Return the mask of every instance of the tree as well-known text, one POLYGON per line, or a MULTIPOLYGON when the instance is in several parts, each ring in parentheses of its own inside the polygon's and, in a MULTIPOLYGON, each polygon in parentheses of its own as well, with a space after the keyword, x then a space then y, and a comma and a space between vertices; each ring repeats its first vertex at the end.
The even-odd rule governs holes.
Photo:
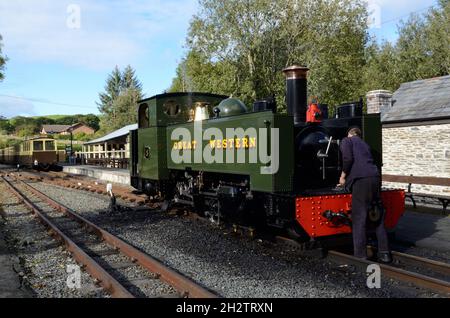
POLYGON ((7 61, 7 57, 3 56, 2 53, 2 41, 3 39, 1 35, 0 36, 0 82, 3 81, 4 77, 4 73, 6 61, 7 61))
POLYGON ((6 118, 2 116, 0 116, 0 134, 8 134, 12 132, 14 130, 10 123, 10 121, 6 118))
POLYGON ((118 129, 129 124, 133 124, 137 122, 137 113, 136 108, 137 102, 141 99, 141 95, 140 91, 136 89, 131 88, 120 94, 113 104, 113 108, 115 109, 116 117, 115 122, 112 122, 112 129, 118 129))
POLYGON ((122 76, 121 83, 121 89, 123 90, 127 90, 129 89, 141 92, 142 90, 142 85, 135 74, 135 70, 129 65, 124 69, 122 76))
POLYGON ((113 112, 112 106, 113 102, 119 95, 122 89, 122 75, 117 65, 107 79, 107 83, 105 87, 105 92, 99 94, 100 102, 101 103, 97 103, 99 107, 99 111, 103 114, 111 115, 113 112))
POLYGON ((135 123, 136 121, 136 107, 138 100, 142 99, 142 85, 135 74, 135 70, 131 66, 127 66, 122 73, 117 66, 109 76, 105 88, 105 92, 99 94, 100 99, 99 110, 102 114, 100 122, 101 131, 104 133, 120 128, 128 124, 135 123))
POLYGON ((426 48, 427 46, 427 51, 430 55, 429 66, 430 67, 429 71, 434 76, 442 76, 450 74, 450 0, 439 0, 439 7, 435 9, 431 9, 427 16, 427 25, 425 43, 426 48))
POLYGON ((361 84, 357 74, 364 65, 364 49, 367 42, 367 13, 364 4, 348 0, 281 0, 277 1, 265 0, 200 0, 201 11, 192 20, 187 41, 188 52, 185 59, 180 63, 171 89, 179 88, 190 81, 194 87, 215 87, 217 92, 237 96, 249 105, 256 99, 276 94, 279 105, 284 108, 284 80, 281 71, 284 67, 294 64, 306 64, 311 68, 310 87, 310 94, 320 95, 322 102, 337 103, 358 97, 361 90, 361 84), (201 81, 208 83, 200 85, 201 81))
POLYGON ((408 82, 429 77, 430 56, 427 51, 426 41, 427 33, 427 25, 424 19, 417 15, 412 15, 407 22, 401 24, 399 28, 399 38, 396 44, 399 62, 398 65, 398 70, 399 80, 402 82, 408 82))
POLYGON ((450 0, 440 0, 437 8, 432 9, 424 15, 411 15, 407 21, 400 23, 398 29, 399 37, 397 43, 393 44, 386 42, 380 45, 373 42, 366 48, 366 64, 363 74, 363 92, 378 89, 387 89, 393 91, 397 90, 402 83, 446 75, 450 74, 450 0))
POLYGON ((30 124, 25 124, 17 127, 16 128, 16 135, 20 137, 27 137, 35 135, 37 132, 38 134, 39 129, 36 125, 30 124))
POLYGON ((232 78, 237 71, 231 63, 223 62, 210 62, 201 52, 190 51, 180 64, 178 66, 176 72, 176 77, 173 81, 172 85, 169 90, 171 92, 207 92, 219 94, 236 94, 235 88, 232 81, 226 79, 232 78))
POLYGON ((99 117, 93 114, 89 114, 87 115, 82 115, 78 118, 78 122, 83 123, 92 128, 96 131, 100 129, 99 122, 100 124, 100 120, 99 117))
POLYGON ((398 73, 398 64, 399 64, 396 47, 389 42, 384 42, 380 45, 373 41, 366 49, 366 63, 363 73, 362 82, 364 83, 362 87, 363 92, 368 92, 373 90, 382 89, 393 91, 397 90, 401 82, 398 73))

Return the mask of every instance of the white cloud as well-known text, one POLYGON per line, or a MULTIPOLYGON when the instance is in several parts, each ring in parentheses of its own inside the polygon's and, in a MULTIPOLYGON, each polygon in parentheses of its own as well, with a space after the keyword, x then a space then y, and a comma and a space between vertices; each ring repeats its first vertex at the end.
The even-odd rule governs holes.
POLYGON ((398 0, 394 1, 390 0, 366 0, 370 8, 379 8, 382 22, 388 19, 395 19, 403 17, 407 17, 410 13, 418 11, 420 13, 424 12, 424 8, 425 9, 435 4, 435 0, 398 0))
POLYGON ((430 0, 398 0, 394 1, 390 0, 371 0, 371 1, 376 3, 383 7, 384 8, 392 12, 403 14, 408 11, 412 9, 413 10, 418 10, 426 7, 430 5, 433 5, 434 1, 430 0))
POLYGON ((392 28, 399 24, 403 19, 403 21, 407 20, 412 13, 423 14, 432 6, 436 4, 436 0, 399 0, 395 1, 387 0, 365 0, 369 14, 368 21, 369 29, 381 29, 387 26, 392 28))
POLYGON ((35 107, 33 103, 19 98, 8 97, 0 96, 0 115, 9 118, 15 116, 32 116, 36 115, 35 107))
POLYGON ((109 69, 115 65, 131 64, 143 56, 153 40, 167 37, 167 41, 183 27, 183 33, 190 18, 196 9, 196 0, 161 1, 157 0, 142 1, 136 0, 119 1, 59 0, 0 0, 0 33, 4 38, 5 50, 8 55, 30 62, 58 62, 68 65, 81 66, 93 69, 109 69), (68 27, 67 21, 72 15, 66 10, 70 4, 78 5, 80 9, 80 29, 68 27))

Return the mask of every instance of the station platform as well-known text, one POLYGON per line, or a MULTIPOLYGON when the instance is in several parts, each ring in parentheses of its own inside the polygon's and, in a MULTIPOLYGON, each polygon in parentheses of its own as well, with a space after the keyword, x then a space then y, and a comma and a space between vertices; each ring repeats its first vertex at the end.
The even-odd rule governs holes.
POLYGON ((68 165, 63 167, 63 171, 67 173, 87 176, 93 178, 104 181, 114 183, 126 185, 130 185, 130 174, 128 170, 122 169, 105 168, 96 166, 89 166, 85 165, 81 166, 72 166, 68 165))
POLYGON ((32 294, 21 287, 21 283, 17 272, 16 271, 19 264, 13 259, 14 255, 10 251, 5 240, 4 235, 4 231, 3 226, 4 225, 0 224, 0 298, 28 298, 32 297, 32 294))
POLYGON ((411 243, 418 247, 427 248, 444 252, 450 252, 450 216, 440 215, 433 215, 428 213, 424 213, 408 208, 405 213, 401 218, 395 231, 396 240, 403 242, 411 243))

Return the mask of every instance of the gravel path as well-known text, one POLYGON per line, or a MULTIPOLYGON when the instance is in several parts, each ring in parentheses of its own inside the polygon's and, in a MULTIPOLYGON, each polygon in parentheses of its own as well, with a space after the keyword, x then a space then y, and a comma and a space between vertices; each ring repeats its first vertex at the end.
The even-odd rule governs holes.
POLYGON ((224 230, 213 228, 213 226, 186 218, 153 212, 137 216, 130 213, 114 216, 101 214, 108 206, 107 198, 100 195, 33 182, 33 186, 61 203, 73 209, 102 227, 207 287, 225 297, 390 297, 436 297, 434 294, 386 279, 382 279, 382 289, 367 289, 365 274, 355 272, 354 268, 335 265, 315 256, 292 251, 287 247, 274 246, 262 241, 237 238, 224 230))
POLYGON ((23 205, 19 204, 17 198, 10 193, 4 183, 0 183, 0 200, 7 217, 7 221, 4 227, 6 234, 6 238, 12 250, 16 253, 20 267, 15 269, 21 280, 22 285, 32 291, 33 297, 46 298, 89 298, 108 297, 103 290, 95 286, 91 277, 85 272, 81 273, 82 289, 72 289, 67 286, 68 273, 66 271, 68 265, 76 265, 77 263, 61 245, 47 234, 45 227, 39 223, 37 219, 23 205))

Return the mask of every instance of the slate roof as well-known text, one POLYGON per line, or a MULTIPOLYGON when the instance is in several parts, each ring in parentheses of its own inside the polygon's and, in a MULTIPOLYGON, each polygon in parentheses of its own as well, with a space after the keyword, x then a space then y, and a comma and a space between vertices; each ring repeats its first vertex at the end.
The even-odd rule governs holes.
POLYGON ((450 76, 445 76, 429 79, 416 81, 402 84, 400 88, 394 93, 393 100, 393 107, 386 111, 382 112, 381 119, 383 123, 410 122, 416 121, 437 120, 450 118, 450 76))
POLYGON ((102 143, 128 135, 131 130, 139 129, 138 128, 138 124, 133 124, 124 127, 100 138, 90 141, 85 143, 85 145, 95 144, 102 143))
POLYGON ((66 131, 72 126, 70 125, 43 125, 43 129, 48 133, 61 133, 66 131))

